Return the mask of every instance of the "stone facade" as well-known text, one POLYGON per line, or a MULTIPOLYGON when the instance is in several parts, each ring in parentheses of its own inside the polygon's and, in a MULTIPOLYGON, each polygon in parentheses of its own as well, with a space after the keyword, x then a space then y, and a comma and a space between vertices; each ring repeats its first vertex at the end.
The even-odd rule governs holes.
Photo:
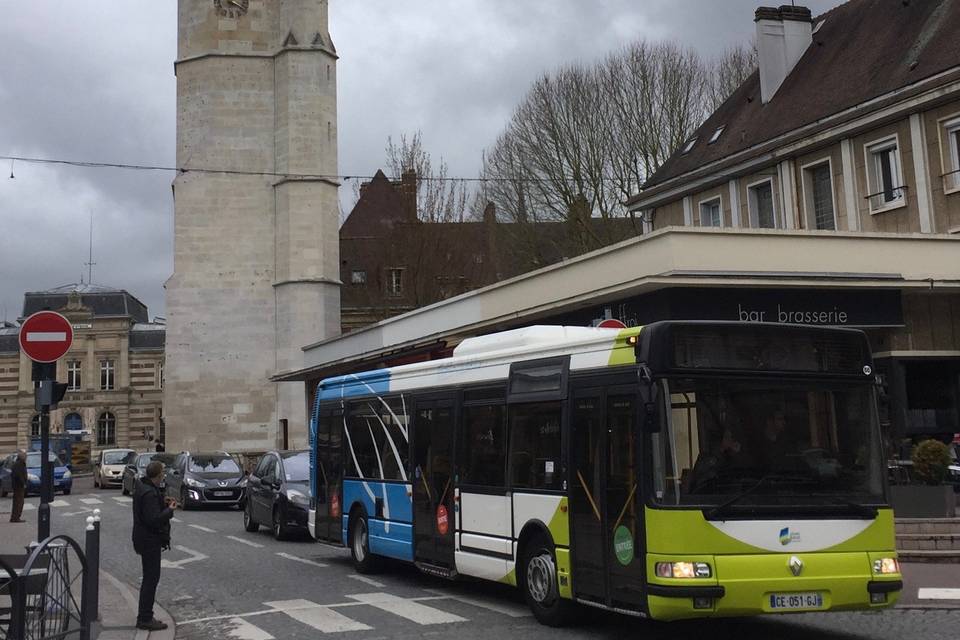
MULTIPOLYGON (((162 395, 164 356, 164 325, 147 322, 147 309, 126 291, 88 285, 70 285, 53 290, 25 294, 24 317, 44 308, 63 313, 74 326, 73 348, 57 363, 57 379, 62 382, 74 382, 57 409, 51 413, 51 434, 82 430, 78 437, 90 441, 92 450, 117 447, 144 450, 152 449, 154 440, 164 438, 162 395)), ((0 328, 0 452, 27 447, 31 435, 39 435, 38 415, 35 409, 31 361, 18 349, 19 326, 9 324, 0 328)))
POLYGON ((166 285, 168 317, 166 398, 169 449, 261 450, 279 445, 282 421, 287 421, 293 447, 306 443, 306 415, 301 388, 269 382, 272 374, 301 366, 303 345, 338 331, 339 321, 336 78, 336 53, 327 29, 327 0, 250 0, 247 11, 222 11, 212 0, 180 0, 177 75, 177 166, 187 169, 174 181, 175 203, 174 273, 166 285))

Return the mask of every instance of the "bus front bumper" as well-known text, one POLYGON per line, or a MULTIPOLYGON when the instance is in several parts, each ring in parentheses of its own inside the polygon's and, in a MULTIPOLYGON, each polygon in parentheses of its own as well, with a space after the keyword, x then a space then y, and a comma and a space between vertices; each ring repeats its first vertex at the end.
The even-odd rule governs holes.
MULTIPOLYGON (((717 556, 710 558, 713 575, 710 579, 674 579, 652 578, 648 588, 648 607, 651 618, 662 620, 677 620, 686 618, 744 616, 763 614, 866 610, 886 608, 895 604, 903 587, 901 574, 874 575, 872 568, 874 559, 897 556, 892 552, 880 553, 854 552, 850 553, 806 553, 717 556)), ((656 562, 681 560, 673 557, 650 555, 648 575, 653 576, 656 562)), ((702 556, 695 561, 708 560, 702 556)))

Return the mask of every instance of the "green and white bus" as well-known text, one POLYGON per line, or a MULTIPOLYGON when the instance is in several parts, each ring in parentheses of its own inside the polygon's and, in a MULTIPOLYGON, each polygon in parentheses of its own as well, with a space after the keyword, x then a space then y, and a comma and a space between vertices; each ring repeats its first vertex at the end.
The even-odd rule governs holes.
POLYGON ((424 572, 449 578, 469 576, 518 586, 539 621, 552 625, 564 623, 576 603, 659 620, 788 612, 878 609, 894 605, 902 586, 887 492, 870 351, 865 335, 857 330, 746 323, 662 322, 630 329, 537 326, 464 340, 449 358, 327 379, 318 385, 312 420, 312 496, 308 527, 316 538, 349 546, 358 572, 371 572, 385 556, 413 563, 424 572))

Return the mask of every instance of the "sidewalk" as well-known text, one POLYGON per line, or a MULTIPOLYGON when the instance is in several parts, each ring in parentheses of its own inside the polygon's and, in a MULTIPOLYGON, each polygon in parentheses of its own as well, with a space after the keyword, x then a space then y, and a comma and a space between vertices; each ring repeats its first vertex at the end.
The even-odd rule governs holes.
MULTIPOLYGON (((137 591, 101 569, 99 590, 100 620, 94 624, 91 637, 97 640, 172 640, 175 636, 175 625, 170 615, 157 604, 155 608, 155 614, 158 619, 168 624, 168 629, 157 632, 149 632, 136 629, 135 624, 137 609, 137 591)), ((27 522, 20 524, 9 523, 9 514, 12 502, 8 498, 0 500, 0 554, 24 554, 26 546, 35 540, 37 527, 36 520, 37 514, 35 510, 25 512, 23 517, 27 522)), ((84 543, 82 539, 77 541, 82 547, 84 543)))

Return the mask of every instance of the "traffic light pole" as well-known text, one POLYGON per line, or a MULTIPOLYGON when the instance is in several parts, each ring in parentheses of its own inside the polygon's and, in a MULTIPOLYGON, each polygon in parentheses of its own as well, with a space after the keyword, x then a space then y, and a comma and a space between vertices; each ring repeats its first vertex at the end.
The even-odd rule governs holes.
POLYGON ((49 503, 53 501, 53 469, 50 463, 49 455, 50 407, 53 401, 52 392, 56 374, 56 363, 34 363, 33 367, 32 376, 35 386, 36 409, 40 411, 40 428, 41 484, 37 526, 38 525, 37 542, 41 542, 50 536, 50 507, 49 503))

